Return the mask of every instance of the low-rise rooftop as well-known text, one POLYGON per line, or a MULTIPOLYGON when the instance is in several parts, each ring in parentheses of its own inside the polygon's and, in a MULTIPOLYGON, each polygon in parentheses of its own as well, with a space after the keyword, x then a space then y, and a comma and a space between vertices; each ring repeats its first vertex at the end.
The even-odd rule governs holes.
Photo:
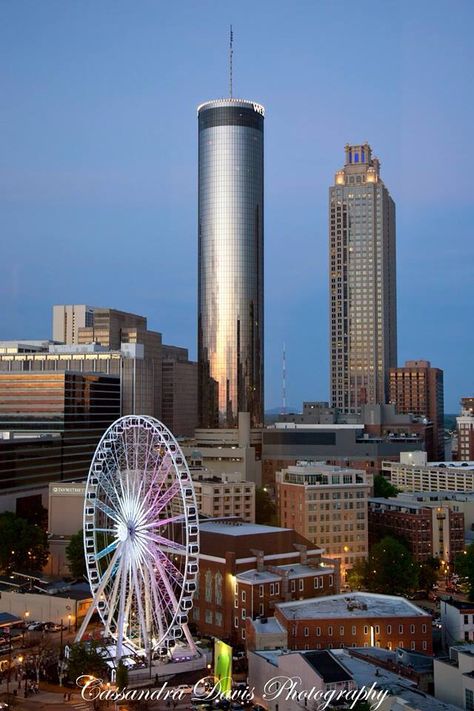
POLYGON ((371 593, 358 593, 345 594, 308 599, 300 601, 294 601, 276 604, 276 608, 288 619, 346 618, 359 617, 423 617, 430 618, 430 614, 422 610, 409 601, 401 597, 371 593))

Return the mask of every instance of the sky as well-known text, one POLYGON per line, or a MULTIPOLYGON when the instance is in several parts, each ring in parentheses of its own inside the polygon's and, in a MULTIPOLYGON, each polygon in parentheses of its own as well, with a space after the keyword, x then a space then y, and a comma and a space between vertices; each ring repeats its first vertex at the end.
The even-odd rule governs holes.
POLYGON ((472 40, 474 5, 471 0, 358 0, 269 1, 53 0, 0 0, 0 339, 51 338, 51 306, 56 303, 80 303, 122 309, 147 316, 149 327, 162 332, 164 342, 189 347, 191 357, 196 358, 197 244, 197 104, 228 95, 228 24, 234 28, 234 96, 257 101, 265 105, 265 397, 267 409, 282 406, 282 348, 286 344, 288 405, 298 408, 303 400, 326 400, 328 391, 328 189, 344 160, 344 144, 368 141, 381 163, 381 175, 397 205, 398 360, 426 358, 445 371, 445 412, 459 412, 459 397, 473 395, 474 333, 472 311, 474 272, 473 225, 474 142, 472 138, 474 44, 472 40))

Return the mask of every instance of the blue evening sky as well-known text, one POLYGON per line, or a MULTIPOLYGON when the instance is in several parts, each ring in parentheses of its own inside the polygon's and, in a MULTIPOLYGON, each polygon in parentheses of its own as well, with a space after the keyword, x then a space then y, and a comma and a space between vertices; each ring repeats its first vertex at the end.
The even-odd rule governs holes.
POLYGON ((228 94, 227 51, 229 22, 235 26, 234 95, 262 102, 266 106, 265 221, 265 353, 267 409, 281 405, 281 345, 286 341, 288 404, 328 397, 327 193, 335 172, 343 164, 345 142, 369 141, 382 164, 382 176, 397 204, 398 335, 399 359, 424 358, 444 369, 446 412, 458 412, 460 396, 473 395, 474 328, 472 315, 473 265, 473 43, 474 3, 470 0, 247 1, 73 0, 0 0, 0 339, 50 337, 50 310, 53 303, 88 303, 146 314, 151 328, 162 331, 165 342, 186 346, 196 356, 197 146, 196 106, 203 101, 228 94))

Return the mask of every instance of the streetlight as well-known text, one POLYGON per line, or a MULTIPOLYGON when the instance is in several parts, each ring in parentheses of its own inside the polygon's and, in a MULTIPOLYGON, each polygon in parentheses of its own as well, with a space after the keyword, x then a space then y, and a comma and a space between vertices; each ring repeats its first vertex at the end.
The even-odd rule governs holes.
POLYGON ((71 623, 71 614, 68 614, 68 633, 70 633, 71 623))

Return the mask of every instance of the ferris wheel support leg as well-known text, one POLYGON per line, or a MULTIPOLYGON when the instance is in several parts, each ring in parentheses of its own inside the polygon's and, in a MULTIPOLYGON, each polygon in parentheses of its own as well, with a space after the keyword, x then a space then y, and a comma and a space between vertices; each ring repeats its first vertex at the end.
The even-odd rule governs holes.
POLYGON ((74 640, 75 643, 80 642, 86 630, 91 618, 97 607, 100 596, 103 592, 108 581, 115 563, 119 555, 121 548, 119 544, 113 556, 110 564, 97 590, 94 595, 93 600, 79 629, 74 640))
POLYGON ((198 652, 193 638, 189 630, 188 624, 187 623, 181 626, 184 632, 187 641, 192 652, 194 656, 198 656, 198 652))

